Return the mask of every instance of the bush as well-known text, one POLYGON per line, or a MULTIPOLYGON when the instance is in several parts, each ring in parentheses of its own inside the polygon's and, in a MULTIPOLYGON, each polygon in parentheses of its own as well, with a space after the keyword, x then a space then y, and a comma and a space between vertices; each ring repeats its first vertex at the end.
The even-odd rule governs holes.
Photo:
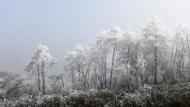
POLYGON ((69 93, 70 94, 64 96, 60 95, 43 95, 45 96, 40 95, 38 96, 24 95, 17 99, 8 99, 0 100, 0 107, 153 107, 157 106, 162 107, 189 107, 190 103, 190 92, 187 87, 189 87, 189 85, 185 85, 165 86, 153 86, 145 85, 143 86, 142 86, 137 90, 133 93, 121 92, 116 94, 115 92, 109 90, 91 91, 73 91, 69 93), (180 87, 182 88, 177 88, 180 87))

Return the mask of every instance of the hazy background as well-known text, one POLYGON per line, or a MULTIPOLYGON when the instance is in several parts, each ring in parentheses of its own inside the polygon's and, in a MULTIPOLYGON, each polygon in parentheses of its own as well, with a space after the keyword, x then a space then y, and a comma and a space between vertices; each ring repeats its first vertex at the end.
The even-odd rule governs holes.
MULTIPOLYGON (((168 25, 174 26, 181 23, 181 24, 190 25, 190 0, 0 0, 0 70, 4 70, 6 71, 18 73, 22 72, 26 64, 33 55, 35 51, 38 44, 46 44, 50 48, 52 55, 58 59, 58 66, 62 64, 64 59, 64 55, 66 51, 71 50, 79 43, 84 44, 90 39, 98 32, 105 29, 112 27, 116 25, 124 26, 128 24, 141 27, 146 23, 147 19, 156 13, 157 15, 162 16, 165 20, 168 25)), ((56 70, 56 72, 60 72, 63 68, 59 67, 56 70)))

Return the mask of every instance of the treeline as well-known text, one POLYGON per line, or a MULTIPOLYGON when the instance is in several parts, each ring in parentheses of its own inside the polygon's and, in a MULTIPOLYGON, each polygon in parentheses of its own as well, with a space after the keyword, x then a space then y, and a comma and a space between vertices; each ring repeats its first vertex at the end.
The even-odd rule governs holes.
POLYGON ((136 30, 124 29, 117 27, 98 33, 94 39, 90 41, 88 45, 84 46, 78 45, 74 51, 70 51, 66 56, 67 61, 65 67, 66 71, 70 72, 72 79, 72 88, 76 90, 93 88, 98 89, 122 89, 132 91, 139 88, 141 85, 146 84, 158 85, 159 84, 172 84, 181 82, 185 82, 189 81, 190 77, 190 68, 190 42, 189 44, 190 36, 190 32, 188 28, 181 26, 176 27, 175 30, 170 30, 163 24, 161 19, 157 17, 154 17, 141 29, 136 30))

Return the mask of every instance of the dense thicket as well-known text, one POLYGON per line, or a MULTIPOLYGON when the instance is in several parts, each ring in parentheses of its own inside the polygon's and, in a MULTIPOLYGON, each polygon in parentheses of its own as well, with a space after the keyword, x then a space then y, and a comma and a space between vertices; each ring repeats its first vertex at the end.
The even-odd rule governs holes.
POLYGON ((168 85, 160 85, 149 87, 151 86, 146 85, 142 87, 141 87, 133 93, 120 92, 120 93, 109 90, 102 90, 96 91, 92 90, 80 91, 76 91, 70 92, 64 95, 57 94, 40 96, 42 95, 40 95, 34 96, 26 94, 17 99, 8 99, 0 100, 0 105, 3 107, 189 107, 190 103, 189 100, 190 90, 189 92, 190 83, 182 83, 184 84, 168 85))

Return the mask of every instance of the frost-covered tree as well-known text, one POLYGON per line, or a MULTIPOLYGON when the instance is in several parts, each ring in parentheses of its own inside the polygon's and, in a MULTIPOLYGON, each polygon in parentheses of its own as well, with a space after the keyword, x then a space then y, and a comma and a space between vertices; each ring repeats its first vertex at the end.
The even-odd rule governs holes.
POLYGON ((91 60, 88 54, 88 52, 87 48, 82 46, 83 45, 77 45, 74 51, 72 51, 68 52, 66 57, 67 63, 67 65, 66 65, 71 72, 72 79, 73 89, 83 88, 85 89, 89 88, 89 80, 91 60), (78 84, 81 84, 82 87, 79 87, 78 84))
POLYGON ((25 93, 26 92, 25 90, 27 86, 28 85, 24 84, 25 79, 24 76, 12 73, 1 71, 0 74, 0 99, 14 97, 19 97, 25 93))
POLYGON ((99 62, 101 62, 100 66, 98 67, 103 68, 104 68, 104 70, 100 70, 98 71, 103 71, 102 74, 104 75, 103 79, 104 83, 104 87, 112 87, 113 81, 112 83, 113 79, 113 76, 115 64, 115 60, 119 44, 120 40, 121 42, 123 38, 122 37, 123 32, 122 31, 120 27, 115 27, 109 30, 104 31, 100 33, 96 36, 95 43, 97 47, 97 49, 99 52, 98 56, 99 62), (109 85, 107 82, 109 78, 109 85), (103 66, 105 67, 100 67, 103 66))
POLYGON ((51 55, 49 52, 49 50, 47 46, 45 45, 38 45, 38 49, 37 51, 31 59, 29 63, 27 65, 25 71, 29 72, 28 73, 28 74, 32 74, 37 75, 37 82, 39 91, 42 91, 43 94, 45 94, 45 75, 46 69, 47 71, 49 67, 56 62, 56 59, 52 56, 51 55), (41 81, 42 79, 42 83, 41 85, 41 81), (42 90, 41 88, 42 86, 42 90))
POLYGON ((161 57, 163 57, 162 52, 163 49, 167 47, 166 38, 166 32, 164 31, 164 27, 162 23, 162 19, 157 17, 158 16, 155 16, 149 20, 151 21, 146 25, 142 31, 143 42, 145 59, 148 61, 148 64, 146 69, 151 73, 151 76, 153 73, 154 80, 154 84, 157 84, 158 82, 158 74, 160 73, 162 65, 162 60, 165 60, 161 57), (152 71, 154 72, 151 72, 152 71))
MULTIPOLYGON (((122 39, 119 43, 118 48, 118 56, 116 60, 116 64, 117 63, 115 67, 117 70, 116 74, 117 73, 120 74, 121 72, 121 76, 120 78, 118 77, 117 78, 121 79, 123 83, 120 83, 125 86, 129 86, 129 84, 140 85, 142 82, 144 74, 146 61, 145 60, 143 56, 142 49, 139 38, 133 38, 139 36, 139 34, 133 31, 128 30, 124 32, 122 39), (130 79, 134 78, 133 79, 133 80, 130 79), (134 82, 136 83, 131 83, 134 82)), ((116 75, 118 76, 120 75, 116 75)))
POLYGON ((187 28, 183 26, 178 26, 175 31, 175 36, 173 37, 172 46, 172 56, 171 71, 172 71, 174 75, 173 79, 179 81, 185 80, 189 78, 188 75, 189 77, 189 69, 190 59, 189 61, 190 57, 190 48, 189 44, 190 36, 190 30, 187 28))

